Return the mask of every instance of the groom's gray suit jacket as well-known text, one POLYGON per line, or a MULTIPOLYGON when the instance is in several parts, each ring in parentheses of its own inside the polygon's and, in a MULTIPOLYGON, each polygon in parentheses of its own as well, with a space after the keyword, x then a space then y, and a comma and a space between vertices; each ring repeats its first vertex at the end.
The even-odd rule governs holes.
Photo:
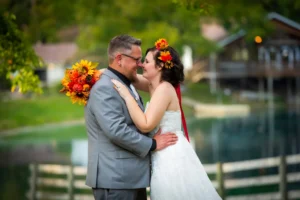
MULTIPOLYGON (((127 109, 126 104, 114 88, 111 78, 121 81, 116 75, 109 70, 105 70, 100 79, 92 88, 88 102, 85 108, 85 119, 88 137, 88 164, 86 182, 87 185, 93 188, 127 189, 142 188, 148 187, 150 182, 150 164, 149 153, 152 143, 152 139, 140 133, 137 129, 132 120, 127 109)), ((143 111, 143 104, 138 100, 139 105, 143 111)), ((132 91, 129 89, 133 95, 132 91)))

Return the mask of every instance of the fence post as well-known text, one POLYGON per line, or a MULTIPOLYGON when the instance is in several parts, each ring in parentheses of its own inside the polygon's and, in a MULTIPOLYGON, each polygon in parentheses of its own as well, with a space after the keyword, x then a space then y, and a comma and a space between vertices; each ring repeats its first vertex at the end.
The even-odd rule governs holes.
POLYGON ((223 200, 225 200, 225 196, 224 183, 223 165, 222 162, 218 162, 217 165, 217 172, 216 176, 218 184, 218 192, 220 196, 223 200))
POLYGON ((37 181, 38 171, 38 165, 36 164, 30 164, 29 166, 30 174, 31 174, 29 178, 29 184, 30 190, 29 188, 28 196, 29 200, 35 200, 36 198, 37 183, 36 185, 37 181))
POLYGON ((73 166, 74 165, 70 164, 68 176, 68 180, 69 184, 68 188, 69 200, 73 200, 74 196, 74 171, 73 166))
POLYGON ((288 199, 287 188, 287 171, 286 166, 287 168, 286 163, 286 156, 280 156, 279 174, 280 178, 280 182, 279 186, 280 192, 280 199, 282 200, 286 200, 288 199))

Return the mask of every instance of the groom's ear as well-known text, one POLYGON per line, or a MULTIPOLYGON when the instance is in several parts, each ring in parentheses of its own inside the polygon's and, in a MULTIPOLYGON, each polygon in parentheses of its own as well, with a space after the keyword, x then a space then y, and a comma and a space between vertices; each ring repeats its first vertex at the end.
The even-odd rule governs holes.
POLYGON ((121 54, 117 54, 119 55, 116 55, 116 60, 119 66, 121 65, 121 54))

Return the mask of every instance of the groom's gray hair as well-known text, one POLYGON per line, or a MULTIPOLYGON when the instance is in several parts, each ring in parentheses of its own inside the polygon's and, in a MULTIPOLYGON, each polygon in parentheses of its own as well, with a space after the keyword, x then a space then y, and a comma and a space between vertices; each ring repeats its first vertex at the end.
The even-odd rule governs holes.
POLYGON ((107 52, 109 60, 109 63, 112 63, 115 57, 115 55, 117 52, 130 54, 132 49, 132 45, 142 46, 141 45, 141 40, 128 35, 117 35, 119 36, 115 36, 110 42, 108 46, 107 52))

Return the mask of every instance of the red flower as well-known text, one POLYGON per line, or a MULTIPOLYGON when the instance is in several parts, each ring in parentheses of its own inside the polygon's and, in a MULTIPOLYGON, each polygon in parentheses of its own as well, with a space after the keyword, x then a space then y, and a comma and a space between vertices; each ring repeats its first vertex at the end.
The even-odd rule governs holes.
POLYGON ((68 85, 68 87, 72 92, 73 90, 74 83, 75 84, 77 83, 75 81, 71 81, 68 85))
POLYGON ((96 81, 95 78, 92 78, 90 81, 90 85, 93 86, 94 85, 96 81))
POLYGON ((73 90, 77 93, 81 93, 83 89, 83 86, 77 83, 73 85, 73 90))
POLYGON ((172 59, 172 57, 169 51, 164 51, 160 53, 160 55, 159 59, 164 62, 171 61, 172 59))

